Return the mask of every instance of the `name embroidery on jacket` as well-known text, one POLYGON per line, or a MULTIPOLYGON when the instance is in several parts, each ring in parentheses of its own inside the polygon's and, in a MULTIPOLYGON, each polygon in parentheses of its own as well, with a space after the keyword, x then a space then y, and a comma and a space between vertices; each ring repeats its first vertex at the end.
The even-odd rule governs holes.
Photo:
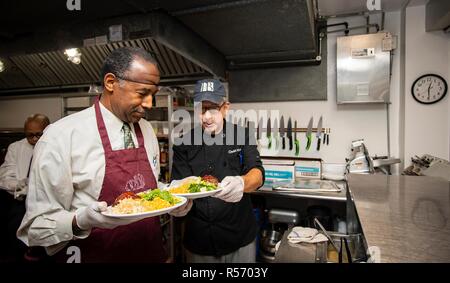
POLYGON ((230 150, 229 149, 228 154, 232 154, 238 152, 242 151, 241 150, 241 148, 237 148, 237 149, 230 150))

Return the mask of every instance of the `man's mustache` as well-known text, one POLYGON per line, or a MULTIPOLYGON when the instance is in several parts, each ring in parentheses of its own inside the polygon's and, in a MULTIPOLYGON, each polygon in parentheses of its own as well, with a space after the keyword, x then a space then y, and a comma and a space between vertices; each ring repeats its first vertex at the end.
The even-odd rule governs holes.
POLYGON ((141 114, 145 114, 145 110, 141 110, 137 108, 133 108, 135 109, 132 109, 133 114, 135 112, 141 114))

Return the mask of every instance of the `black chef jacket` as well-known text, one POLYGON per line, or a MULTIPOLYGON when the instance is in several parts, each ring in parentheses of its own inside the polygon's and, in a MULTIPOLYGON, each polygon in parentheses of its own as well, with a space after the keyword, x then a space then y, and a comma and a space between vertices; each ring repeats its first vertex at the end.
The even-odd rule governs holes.
MULTIPOLYGON (((233 252, 249 244, 255 239, 257 232, 257 226, 249 194, 244 194, 242 199, 235 203, 229 203, 213 197, 195 199, 192 208, 186 217, 184 241, 185 248, 194 253, 203 255, 220 256, 233 252)), ((264 172, 253 134, 249 134, 249 130, 230 123, 224 122, 224 128, 221 134, 223 138, 223 145, 215 144, 206 145, 203 141, 201 145, 194 145, 194 129, 190 130, 191 143, 173 146, 173 153, 172 180, 178 180, 190 176, 214 175, 220 182, 225 176, 240 176, 244 175, 253 168, 260 169, 264 180, 264 172), (226 141, 226 130, 229 126, 234 128, 234 139, 226 141), (245 145, 236 137, 240 133, 241 138, 245 132, 245 145)))

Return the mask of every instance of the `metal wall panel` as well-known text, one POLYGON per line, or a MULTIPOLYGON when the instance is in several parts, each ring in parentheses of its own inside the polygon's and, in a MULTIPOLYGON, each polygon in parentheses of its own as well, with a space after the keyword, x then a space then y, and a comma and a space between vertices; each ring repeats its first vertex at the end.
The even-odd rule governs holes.
POLYGON ((390 80, 389 76, 390 68, 390 52, 382 50, 383 40, 388 33, 378 33, 376 34, 370 34, 350 36, 346 36, 337 38, 337 104, 354 103, 384 103, 389 102, 389 84, 390 80))

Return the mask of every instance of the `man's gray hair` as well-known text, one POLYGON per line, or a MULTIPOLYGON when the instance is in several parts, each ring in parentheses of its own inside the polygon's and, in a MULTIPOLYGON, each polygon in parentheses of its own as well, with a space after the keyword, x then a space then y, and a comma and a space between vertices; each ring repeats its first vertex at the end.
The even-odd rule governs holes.
POLYGON ((38 113, 32 115, 27 118, 24 124, 24 126, 25 128, 27 124, 31 122, 36 122, 41 124, 44 128, 48 126, 50 124, 50 120, 49 119, 46 115, 38 113))

